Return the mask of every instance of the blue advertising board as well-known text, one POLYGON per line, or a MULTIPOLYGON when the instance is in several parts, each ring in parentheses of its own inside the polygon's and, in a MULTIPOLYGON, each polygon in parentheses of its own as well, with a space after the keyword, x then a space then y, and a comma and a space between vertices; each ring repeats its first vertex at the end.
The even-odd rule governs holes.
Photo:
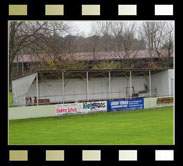
POLYGON ((129 99, 113 100, 108 100, 107 103, 107 112, 119 111, 128 110, 144 109, 144 98, 140 98, 136 99, 129 99))

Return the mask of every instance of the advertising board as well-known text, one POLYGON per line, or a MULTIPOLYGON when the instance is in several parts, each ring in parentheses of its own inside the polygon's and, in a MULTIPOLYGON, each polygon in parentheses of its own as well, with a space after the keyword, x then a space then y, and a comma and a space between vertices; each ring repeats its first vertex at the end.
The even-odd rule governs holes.
POLYGON ((129 99, 113 100, 109 100, 107 101, 108 109, 107 107, 107 112, 119 111, 128 110, 143 109, 144 109, 144 100, 143 98, 140 98, 136 99, 129 99))
POLYGON ((107 101, 98 101, 96 102, 79 103, 75 103, 67 104, 62 104, 56 105, 56 114, 59 115, 66 114, 81 113, 96 112, 107 111, 107 101))
POLYGON ((82 112, 81 111, 82 104, 80 103, 72 103, 70 104, 62 104, 56 105, 56 113, 57 115, 66 114, 70 114, 82 112))
POLYGON ((107 111, 107 101, 98 101, 96 102, 91 102, 83 103, 82 111, 85 112, 94 112, 97 111, 95 112, 100 111, 98 112, 103 111, 107 111))

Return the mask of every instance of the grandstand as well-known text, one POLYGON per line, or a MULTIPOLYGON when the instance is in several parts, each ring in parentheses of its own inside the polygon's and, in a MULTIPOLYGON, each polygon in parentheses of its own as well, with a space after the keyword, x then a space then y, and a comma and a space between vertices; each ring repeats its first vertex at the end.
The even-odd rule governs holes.
POLYGON ((38 105, 81 102, 96 101, 120 99, 129 98, 150 97, 173 96, 174 73, 173 69, 167 69, 153 69, 115 70, 103 70, 81 71, 66 71, 50 70, 38 71, 32 74, 26 75, 16 79, 12 81, 13 106, 38 105))

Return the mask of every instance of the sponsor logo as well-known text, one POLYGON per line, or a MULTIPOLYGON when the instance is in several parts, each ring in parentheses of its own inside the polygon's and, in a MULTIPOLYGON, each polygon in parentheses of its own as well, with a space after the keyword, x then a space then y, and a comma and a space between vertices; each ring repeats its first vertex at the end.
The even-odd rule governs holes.
POLYGON ((76 108, 65 108, 67 109, 63 108, 57 108, 56 111, 56 113, 65 113, 78 112, 78 109, 76 108))
POLYGON ((157 100, 157 104, 164 104, 169 103, 173 103, 173 97, 167 97, 163 98, 158 98, 157 100))

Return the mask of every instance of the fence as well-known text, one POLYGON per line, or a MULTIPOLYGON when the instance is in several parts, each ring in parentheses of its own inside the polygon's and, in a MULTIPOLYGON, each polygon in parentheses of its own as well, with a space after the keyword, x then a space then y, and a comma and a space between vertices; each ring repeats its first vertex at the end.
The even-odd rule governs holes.
POLYGON ((11 107, 9 108, 8 117, 9 120, 18 119, 24 119, 40 117, 48 117, 61 115, 66 114, 82 113, 99 112, 103 111, 107 112, 114 111, 128 110, 141 109, 154 108, 158 107, 173 106, 173 97, 156 97, 152 98, 148 98, 128 99, 115 100, 99 101, 94 102, 74 103, 66 104, 52 105, 32 106, 15 107, 11 107))

